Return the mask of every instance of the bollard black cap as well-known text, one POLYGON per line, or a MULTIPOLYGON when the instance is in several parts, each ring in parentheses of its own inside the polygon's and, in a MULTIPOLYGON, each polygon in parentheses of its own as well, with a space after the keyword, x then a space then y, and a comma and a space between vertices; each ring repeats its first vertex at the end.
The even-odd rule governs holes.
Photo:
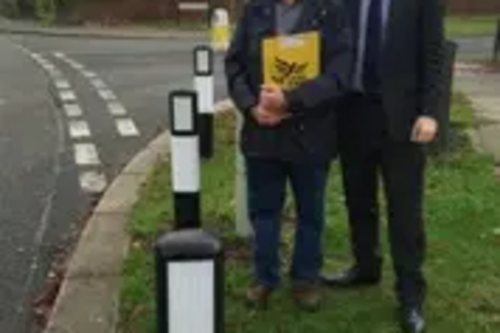
POLYGON ((167 232, 160 236, 155 244, 155 248, 158 254, 165 258, 182 260, 183 259, 193 259, 212 258, 220 255, 223 251, 223 245, 219 238, 213 234, 200 229, 183 229, 174 231, 167 232))

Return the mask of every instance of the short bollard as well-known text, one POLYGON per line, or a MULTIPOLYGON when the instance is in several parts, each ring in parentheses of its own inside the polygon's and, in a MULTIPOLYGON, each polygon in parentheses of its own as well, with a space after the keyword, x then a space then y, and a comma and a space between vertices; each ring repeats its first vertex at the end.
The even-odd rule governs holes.
POLYGON ((197 108, 197 94, 193 91, 184 90, 174 91, 169 95, 169 121, 171 137, 171 176, 173 188, 176 229, 197 228, 201 225, 200 218, 201 213, 200 202, 200 177, 199 132, 197 108))
POLYGON ((227 10, 223 8, 214 8, 212 16, 211 29, 212 45, 213 49, 219 51, 225 51, 228 49, 230 40, 230 26, 229 15, 227 10))
POLYGON ((200 154, 203 159, 210 159, 213 155, 213 135, 214 97, 214 58, 213 51, 210 47, 202 45, 195 48, 193 53, 194 67, 194 88, 197 93, 199 120, 200 148, 200 154))
POLYGON ((157 317, 157 333, 222 333, 224 329, 223 307, 224 289, 223 272, 224 268, 223 247, 218 238, 200 229, 174 231, 163 235, 158 239, 155 245, 156 267, 157 317))
POLYGON ((497 26, 494 43, 493 54, 493 62, 497 62, 499 61, 500 53, 500 17, 497 22, 497 26))

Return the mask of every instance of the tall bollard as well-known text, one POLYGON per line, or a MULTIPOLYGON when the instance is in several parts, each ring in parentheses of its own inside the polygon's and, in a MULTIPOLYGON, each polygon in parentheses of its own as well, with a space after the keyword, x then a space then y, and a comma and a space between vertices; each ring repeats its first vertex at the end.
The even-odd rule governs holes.
POLYGON ((229 45, 231 32, 230 31, 230 26, 229 15, 227 10, 223 8, 215 8, 212 15, 211 30, 212 46, 214 50, 220 51, 224 51, 228 49, 229 45))
POLYGON ((223 248, 218 238, 200 229, 186 229, 166 233, 159 238, 155 244, 157 321, 157 333, 222 333, 224 329, 223 307, 224 293, 224 286, 223 277, 224 265, 223 248))
POLYGON ((210 159, 213 155, 213 133, 214 97, 214 59, 213 50, 207 46, 197 46, 194 50, 193 54, 194 70, 194 88, 197 94, 199 116, 200 152, 201 157, 205 159, 210 159))
POLYGON ((498 18, 497 25, 496 33, 495 36, 493 52, 493 62, 497 62, 499 61, 500 53, 500 18, 498 18))
POLYGON ((252 237, 253 233, 249 218, 247 194, 246 170, 245 165, 244 158, 240 150, 239 139, 240 141, 240 133, 243 122, 243 116, 237 111, 235 111, 237 119, 236 134, 235 132, 236 138, 236 176, 235 187, 236 215, 235 213, 236 221, 236 234, 240 237, 246 239, 252 237))
POLYGON ((199 139, 198 135, 199 131, 197 104, 197 95, 195 91, 182 90, 172 92, 169 96, 169 121, 171 137, 171 161, 172 163, 171 174, 174 192, 175 214, 176 229, 193 228, 197 228, 201 225, 200 192, 200 170, 199 139))

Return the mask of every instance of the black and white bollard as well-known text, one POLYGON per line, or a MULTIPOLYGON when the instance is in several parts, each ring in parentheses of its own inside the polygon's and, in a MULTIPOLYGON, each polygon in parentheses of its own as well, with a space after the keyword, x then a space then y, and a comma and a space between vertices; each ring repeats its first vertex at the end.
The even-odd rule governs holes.
POLYGON ((202 158, 209 159, 213 156, 214 132, 213 124, 214 112, 214 56, 213 51, 210 47, 203 45, 196 47, 193 52, 194 70, 194 88, 198 95, 199 126, 200 132, 200 154, 202 158))
POLYGON ((197 109, 197 92, 186 90, 173 91, 169 96, 169 121, 171 137, 171 173, 173 187, 175 219, 177 229, 193 228, 199 228, 201 224, 200 191, 200 167, 199 144, 199 129, 197 109))
POLYGON ((157 306, 157 333, 222 333, 224 329, 223 305, 224 293, 223 271, 224 267, 223 248, 218 238, 200 229, 187 229, 166 233, 158 239, 155 245, 156 266, 157 306))

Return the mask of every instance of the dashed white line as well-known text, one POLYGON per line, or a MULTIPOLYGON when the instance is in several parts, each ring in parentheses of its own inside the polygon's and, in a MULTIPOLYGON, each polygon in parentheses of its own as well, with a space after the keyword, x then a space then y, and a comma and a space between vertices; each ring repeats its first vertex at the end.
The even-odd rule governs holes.
POLYGON ((121 136, 125 137, 129 137, 138 136, 139 132, 133 120, 129 118, 125 118, 127 119, 117 119, 115 122, 117 130, 121 136))
POLYGON ((56 88, 62 90, 69 89, 71 88, 69 82, 66 80, 61 79, 57 79, 56 81, 55 79, 55 84, 56 88))
POLYGON ((104 90, 98 90, 98 93, 103 100, 108 101, 113 101, 117 99, 116 95, 110 90, 108 89, 104 90))
POLYGON ((87 122, 82 120, 73 120, 68 123, 70 136, 74 139, 82 138, 86 137, 90 137, 91 134, 90 129, 87 122))
POLYGON ((100 161, 97 150, 95 145, 91 143, 78 143, 74 145, 74 156, 76 164, 82 166, 95 165, 99 165, 100 161))
POLYGON ((124 106, 120 103, 115 101, 116 102, 109 102, 107 106, 110 113, 111 114, 114 116, 122 116, 126 114, 127 112, 127 111, 124 106))
POLYGON ((68 103, 75 102, 77 99, 75 93, 71 90, 62 90, 58 92, 61 99, 64 103, 68 103))
POLYGON ((107 185, 106 176, 102 173, 95 171, 87 171, 81 173, 79 179, 81 188, 86 192, 95 193, 100 193, 104 191, 107 185))
POLYGON ((90 81, 90 82, 96 89, 101 90, 106 90, 107 88, 107 87, 106 83, 102 81, 102 80, 98 78, 95 78, 90 81))
POLYGON ((61 59, 66 58, 66 55, 64 53, 60 52, 55 52, 53 53, 55 57, 61 59))
POLYGON ((81 72, 84 77, 88 79, 97 78, 97 74, 93 72, 84 70, 84 71, 81 72))
POLYGON ((83 112, 81 108, 78 104, 64 104, 63 106, 65 110, 66 115, 70 118, 78 117, 82 116, 83 112))

